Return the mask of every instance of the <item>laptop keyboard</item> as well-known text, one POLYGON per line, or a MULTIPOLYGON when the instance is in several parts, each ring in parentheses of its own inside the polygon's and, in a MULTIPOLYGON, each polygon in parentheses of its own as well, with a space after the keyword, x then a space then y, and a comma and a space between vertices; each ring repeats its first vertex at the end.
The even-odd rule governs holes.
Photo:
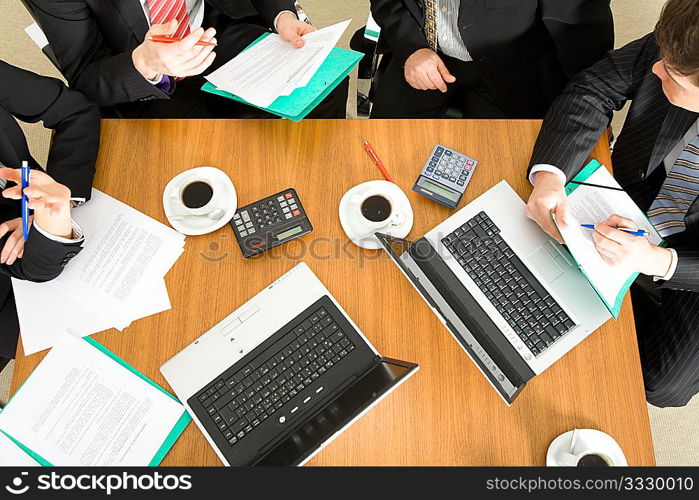
POLYGON ((574 327, 574 323, 555 300, 551 297, 499 234, 500 230, 484 212, 481 212, 443 239, 442 242, 447 248, 534 355, 538 356, 574 327))
MULTIPOLYGON (((245 367, 224 374, 199 393, 196 397, 230 446, 235 445, 263 422, 274 414, 283 412, 291 417, 299 408, 293 398, 311 384, 331 371, 355 348, 354 344, 336 323, 325 307, 320 307, 306 317, 296 318, 296 326, 245 367)), ((322 386, 314 391, 314 396, 323 390, 322 386)), ((307 397, 304 403, 311 399, 307 397)))

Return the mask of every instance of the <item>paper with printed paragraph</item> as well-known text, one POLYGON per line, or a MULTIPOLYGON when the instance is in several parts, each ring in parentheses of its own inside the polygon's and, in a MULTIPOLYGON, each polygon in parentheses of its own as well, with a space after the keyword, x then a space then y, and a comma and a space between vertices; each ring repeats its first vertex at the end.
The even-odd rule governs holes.
POLYGON ((168 438, 185 411, 184 407, 166 393, 135 374, 84 340, 64 333, 53 348, 26 381, 0 415, 0 430, 52 465, 69 466, 148 466, 168 438))
MULTIPOLYGON (((576 185, 574 191, 568 195, 568 223, 565 227, 557 226, 570 252, 607 306, 611 311, 619 301, 619 295, 627 293, 629 281, 637 274, 630 270, 611 265, 605 261, 597 250, 592 236, 593 230, 582 228, 580 224, 590 224, 594 225, 607 220, 611 215, 619 215, 633 221, 638 228, 646 231, 649 242, 656 245, 662 243, 662 239, 645 215, 626 192, 583 185, 576 185)), ((607 169, 601 166, 583 181, 576 178, 578 182, 620 188, 618 183, 607 169)))

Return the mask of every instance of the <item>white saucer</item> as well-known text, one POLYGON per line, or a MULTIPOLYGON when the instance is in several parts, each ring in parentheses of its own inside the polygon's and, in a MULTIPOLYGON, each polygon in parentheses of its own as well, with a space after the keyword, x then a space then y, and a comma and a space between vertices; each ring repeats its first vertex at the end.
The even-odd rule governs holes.
MULTIPOLYGON (((577 434, 573 450, 573 454, 580 453, 587 449, 591 449, 603 453, 612 460, 614 466, 629 466, 621 448, 618 444, 612 437, 605 433, 594 429, 577 429, 577 434)), ((548 449, 546 460, 546 466, 562 466, 560 459, 562 453, 570 453, 571 443, 574 431, 568 431, 553 440, 548 449)))
POLYGON ((170 180, 163 193, 163 205, 166 216, 171 226, 176 230, 186 235, 201 235, 210 233, 219 229, 228 223, 232 218, 237 208, 237 194, 231 179, 222 171, 216 168, 204 166, 184 171, 170 180), (198 178, 202 178, 207 180, 213 188, 214 194, 205 211, 210 212, 218 209, 225 210, 222 218, 215 220, 205 217, 190 217, 183 219, 177 219, 173 217, 188 215, 192 212, 181 203, 179 195, 180 189, 188 182, 198 178))
POLYGON ((355 186, 345 193, 339 204, 339 215, 342 228, 353 243, 365 249, 380 249, 383 245, 373 236, 366 236, 369 231, 362 226, 362 222, 356 209, 350 209, 349 200, 354 194, 374 189, 390 195, 397 204, 397 211, 405 217, 401 225, 395 226, 388 226, 374 230, 397 238, 405 238, 412 228, 414 219, 412 207, 405 193, 394 183, 382 180, 365 182, 355 186))

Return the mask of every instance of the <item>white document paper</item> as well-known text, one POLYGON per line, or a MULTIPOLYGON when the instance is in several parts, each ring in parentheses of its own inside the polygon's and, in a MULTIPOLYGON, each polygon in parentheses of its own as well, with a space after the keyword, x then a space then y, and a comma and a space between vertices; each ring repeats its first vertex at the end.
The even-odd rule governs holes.
POLYGON ((0 430, 52 464, 62 466, 146 466, 151 462, 185 411, 181 404, 127 369, 82 339, 64 333, 54 347, 31 375, 0 415, 0 430))
POLYGON ((15 466, 19 467, 32 466, 38 466, 40 465, 4 434, 0 431, 0 466, 15 466))
MULTIPOLYGON (((634 221, 638 228, 645 230, 650 243, 657 245, 663 240, 650 222, 626 192, 580 185, 568 197, 569 214, 567 227, 563 228, 559 226, 559 230, 569 250, 598 292, 609 305, 615 304, 618 294, 634 273, 627 270, 608 264, 599 253, 592 238, 593 230, 582 228, 581 224, 597 224, 616 214, 634 221)), ((619 184, 605 168, 602 166, 584 181, 586 183, 619 188, 619 184)))
POLYGON ((306 43, 303 47, 297 48, 282 40, 278 34, 272 34, 239 55, 205 78, 218 88, 238 96, 254 105, 266 108, 282 95, 288 95, 296 89, 307 85, 335 46, 352 20, 348 20, 302 36, 306 43))
POLYGON ((13 280, 13 284, 25 356, 51 347, 60 334, 66 332, 80 336, 90 335, 111 328, 122 330, 136 320, 170 309, 170 304, 163 278, 183 252, 184 236, 129 206, 95 189, 89 203, 74 210, 73 217, 81 226, 85 234, 84 248, 55 280, 40 284, 13 280))
POLYGON ((184 236, 127 205, 94 189, 90 203, 74 209, 73 217, 82 227, 86 236, 83 250, 74 258, 66 269, 52 284, 80 301, 87 307, 100 305, 100 314, 111 317, 114 325, 129 317, 129 300, 132 296, 152 287, 154 283, 162 279, 182 253, 184 236))
POLYGON ((145 299, 134 305, 134 309, 130 311, 130 316, 126 325, 114 325, 108 316, 101 315, 98 310, 85 308, 71 296, 63 292, 51 283, 35 283, 13 279, 13 286, 21 328, 22 344, 26 356, 52 347, 63 332, 82 337, 113 328, 124 330, 131 322, 172 309, 165 282, 161 280, 157 283, 145 299), (36 310, 41 310, 43 314, 36 314, 36 310))

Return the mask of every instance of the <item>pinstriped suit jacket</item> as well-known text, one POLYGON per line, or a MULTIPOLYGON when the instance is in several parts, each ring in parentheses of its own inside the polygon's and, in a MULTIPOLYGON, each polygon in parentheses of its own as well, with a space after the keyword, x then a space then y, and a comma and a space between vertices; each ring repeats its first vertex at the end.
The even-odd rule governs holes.
MULTIPOLYGON (((672 105, 663 92, 660 79, 652 73, 652 65, 660 59, 660 51, 652 33, 618 50, 609 52, 604 59, 577 75, 568 86, 562 95, 557 98, 548 112, 533 152, 529 170, 535 164, 548 164, 556 166, 564 172, 569 180, 580 170, 597 141, 608 125, 610 111, 619 110, 630 100, 630 111, 622 131, 617 140, 612 158, 615 177, 642 209, 647 210, 658 192, 665 177, 665 170, 659 166, 698 118, 699 114, 672 105)), ((676 249, 679 257, 678 267, 673 277, 661 286, 667 288, 699 292, 699 197, 691 207, 685 219, 687 231, 668 239, 668 246, 676 249)))

